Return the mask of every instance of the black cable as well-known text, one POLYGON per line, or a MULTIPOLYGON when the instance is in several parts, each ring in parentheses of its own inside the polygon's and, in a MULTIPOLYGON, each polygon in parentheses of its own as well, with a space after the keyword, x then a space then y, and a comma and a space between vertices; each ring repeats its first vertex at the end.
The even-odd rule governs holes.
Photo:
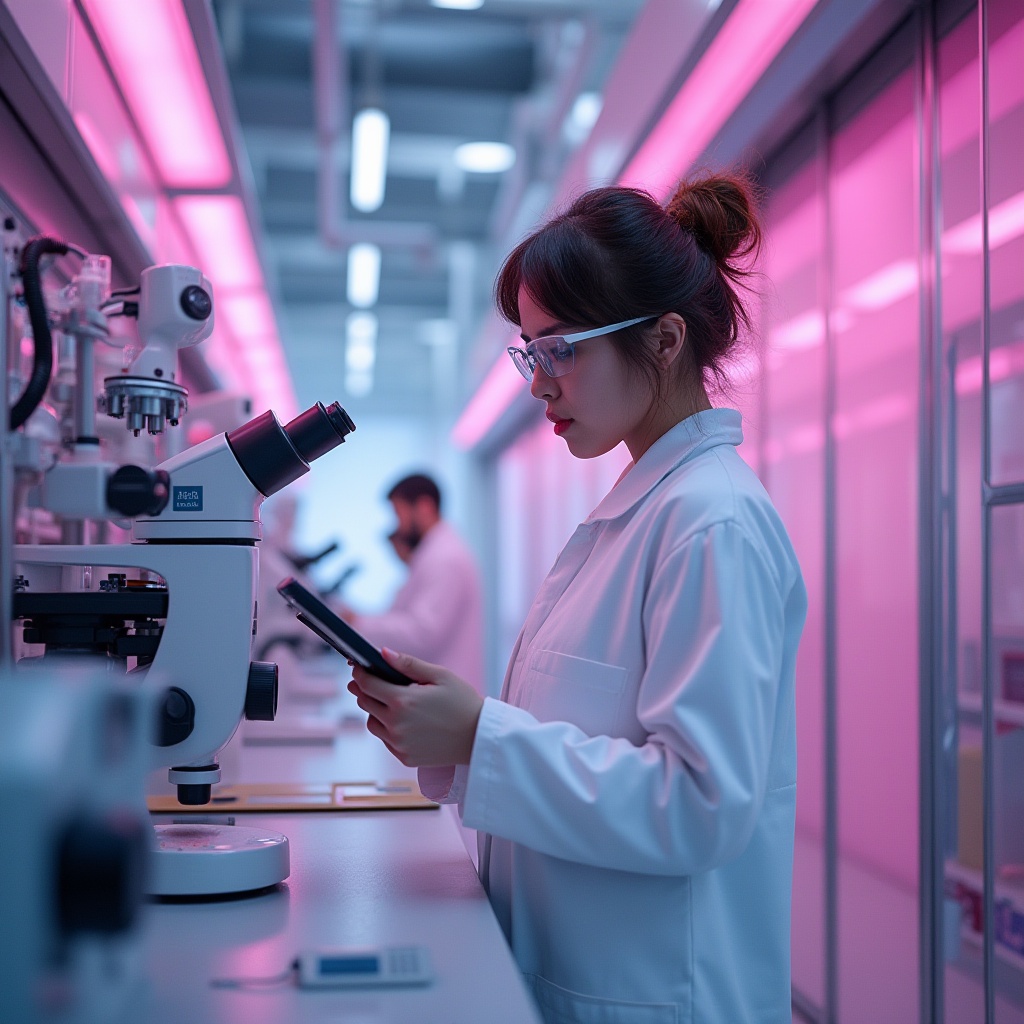
POLYGON ((57 239, 45 236, 38 236, 29 240, 22 249, 19 270, 23 282, 25 297, 33 333, 34 351, 32 372, 23 392, 10 410, 10 429, 15 430, 23 424, 42 401, 50 381, 53 364, 53 346, 41 284, 39 262, 44 254, 65 255, 72 247, 57 239))

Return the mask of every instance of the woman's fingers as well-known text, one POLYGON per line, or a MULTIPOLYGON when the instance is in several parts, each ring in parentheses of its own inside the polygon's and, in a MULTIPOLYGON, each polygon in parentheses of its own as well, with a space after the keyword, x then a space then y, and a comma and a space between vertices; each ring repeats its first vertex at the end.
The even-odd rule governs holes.
POLYGON ((448 670, 442 666, 434 664, 401 652, 397 652, 386 647, 381 649, 385 660, 392 666, 411 678, 423 682, 437 682, 441 676, 448 674, 448 670))

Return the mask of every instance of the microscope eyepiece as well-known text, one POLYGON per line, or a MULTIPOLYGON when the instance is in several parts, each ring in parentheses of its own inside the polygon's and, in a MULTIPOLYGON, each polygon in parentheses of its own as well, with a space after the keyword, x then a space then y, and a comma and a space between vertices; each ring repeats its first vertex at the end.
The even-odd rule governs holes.
POLYGON ((343 442, 346 435, 356 429, 355 425, 343 408, 336 402, 326 408, 319 402, 298 416, 287 424, 284 429, 300 454, 306 462, 310 463, 343 442))
POLYGON ((355 424, 338 402, 326 408, 319 402, 282 427, 273 412, 269 411, 226 434, 228 445, 243 471, 259 492, 268 497, 307 472, 312 461, 341 444, 347 434, 355 429, 355 424))

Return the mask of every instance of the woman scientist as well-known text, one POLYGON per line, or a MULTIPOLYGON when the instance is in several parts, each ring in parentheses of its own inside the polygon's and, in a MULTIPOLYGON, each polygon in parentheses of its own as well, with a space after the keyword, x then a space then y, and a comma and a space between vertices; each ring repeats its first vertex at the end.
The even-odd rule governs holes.
POLYGON ((708 386, 726 382, 724 368, 749 321, 741 290, 762 239, 750 185, 740 176, 718 175, 682 183, 665 209, 642 191, 619 187, 592 189, 514 249, 500 271, 495 290, 500 313, 521 328, 524 346, 508 350, 559 435, 576 458, 596 458, 624 442, 633 460, 608 495, 576 530, 543 582, 512 653, 500 700, 485 698, 446 669, 387 651, 390 662, 425 685, 397 687, 356 668, 351 686, 374 734, 405 764, 419 766, 422 791, 435 799, 459 804, 463 824, 480 831, 480 873, 493 907, 546 1022, 559 1024, 790 1024, 790 903, 796 780, 794 665, 807 595, 790 540, 764 488, 735 450, 742 440, 740 413, 710 405, 708 386))

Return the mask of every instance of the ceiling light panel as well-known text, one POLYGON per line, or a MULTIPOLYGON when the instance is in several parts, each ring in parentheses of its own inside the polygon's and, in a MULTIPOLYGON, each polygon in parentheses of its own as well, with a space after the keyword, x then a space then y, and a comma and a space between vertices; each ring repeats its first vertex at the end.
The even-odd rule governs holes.
POLYGON ((365 108, 357 113, 353 121, 350 197, 353 207, 362 212, 374 212, 382 205, 384 197, 390 127, 389 119, 382 110, 375 108, 365 108))
POLYGON ((369 243, 359 243, 349 248, 347 260, 347 298, 350 305, 363 309, 370 308, 376 304, 378 296, 381 267, 381 249, 376 245, 369 243))
POLYGON ((512 146, 499 142, 472 142, 458 146, 455 151, 454 158, 457 166, 465 171, 473 173, 501 173, 511 168, 516 161, 516 153, 512 146))

